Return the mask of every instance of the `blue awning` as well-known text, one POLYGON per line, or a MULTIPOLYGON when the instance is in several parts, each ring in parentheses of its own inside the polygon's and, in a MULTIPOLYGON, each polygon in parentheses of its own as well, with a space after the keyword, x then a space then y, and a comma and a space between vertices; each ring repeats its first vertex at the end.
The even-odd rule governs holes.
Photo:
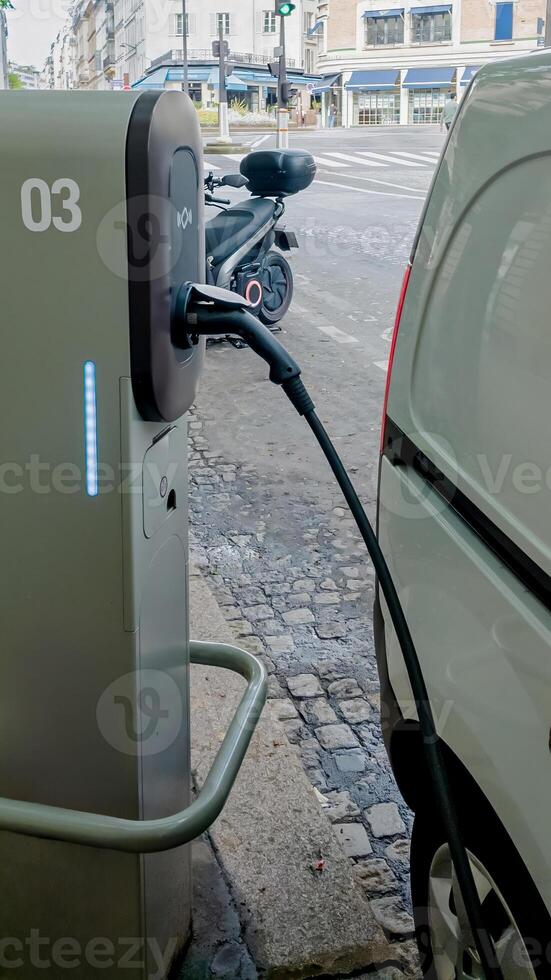
POLYGON ((305 85, 312 84, 316 85, 322 80, 317 76, 305 75, 294 73, 292 71, 287 73, 288 81, 295 85, 305 85))
MULTIPOLYGON (((166 66, 157 68, 157 69, 145 75, 135 83, 131 88, 141 90, 163 90, 166 86, 166 82, 183 82, 183 68, 174 67, 168 68, 166 66)), ((196 67, 190 66, 188 70, 188 80, 192 83, 203 82, 208 81, 211 71, 209 67, 196 67)))
POLYGON ((365 18, 374 19, 381 19, 400 16, 404 16, 404 8, 392 8, 390 9, 366 10, 362 16, 365 18))
POLYGON ((337 84, 340 79, 341 75, 337 74, 338 75, 328 76, 319 80, 314 89, 312 94, 317 95, 330 92, 334 84, 337 84))
POLYGON ((463 75, 460 82, 460 86, 464 86, 468 85, 471 80, 478 70, 480 66, 467 66, 463 75))
POLYGON ((242 81, 252 85, 258 85, 256 84, 267 85, 277 83, 277 79, 268 72, 262 72, 246 69, 237 68, 233 74, 242 81))
POLYGON ((318 32, 321 28, 323 24, 323 19, 322 21, 321 19, 316 21, 314 25, 310 28, 308 29, 307 34, 308 36, 312 36, 318 32))
POLYGON ((349 82, 346 83, 345 88, 356 90, 370 90, 372 89, 385 90, 393 89, 397 83, 399 73, 396 68, 391 70, 385 70, 357 71, 353 72, 349 82))
POLYGON ((433 14, 451 13, 452 8, 452 4, 429 5, 410 8, 410 14, 428 14, 435 13, 433 14))
POLYGON ((409 69, 403 83, 403 87, 409 89, 434 88, 446 88, 451 87, 456 70, 454 67, 447 68, 425 68, 409 69))
MULTIPOLYGON (((188 78, 189 82, 203 82, 208 81, 211 69, 207 67, 202 68, 198 68, 190 66, 188 70, 188 78)), ((183 68, 170 68, 168 74, 168 81, 183 81, 183 68)))
MULTIPOLYGON (((226 91, 236 91, 247 92, 247 86, 234 72, 226 78, 226 91)), ((215 67, 211 69, 208 80, 208 84, 215 87, 219 87, 219 68, 215 67)))
POLYGON ((161 67, 148 74, 147 74, 132 85, 132 89, 146 89, 161 90, 165 88, 165 84, 168 76, 168 67, 161 67))

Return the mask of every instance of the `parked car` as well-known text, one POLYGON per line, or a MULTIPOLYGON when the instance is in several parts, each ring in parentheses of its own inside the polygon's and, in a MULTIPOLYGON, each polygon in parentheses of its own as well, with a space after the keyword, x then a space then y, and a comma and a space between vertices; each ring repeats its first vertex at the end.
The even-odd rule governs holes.
MULTIPOLYGON (((392 347, 383 425, 377 531, 413 634, 447 756, 460 821, 505 979, 551 975, 551 62, 551 51, 546 50, 484 67, 477 73, 459 108, 433 182, 404 281, 392 347)), ((402 794, 415 813, 411 860, 411 879, 417 931, 425 976, 443 978, 482 976, 425 773, 417 716, 403 660, 381 595, 375 605, 376 646, 383 693, 383 725, 388 752, 402 794)))

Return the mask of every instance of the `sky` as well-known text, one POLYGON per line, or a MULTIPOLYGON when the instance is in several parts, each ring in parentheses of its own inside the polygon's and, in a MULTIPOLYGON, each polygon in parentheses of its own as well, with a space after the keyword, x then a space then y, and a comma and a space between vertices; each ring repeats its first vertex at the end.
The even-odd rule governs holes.
POLYGON ((10 60, 23 64, 30 64, 41 69, 48 54, 52 42, 63 25, 69 5, 68 0, 13 0, 15 10, 8 12, 8 56, 10 60))

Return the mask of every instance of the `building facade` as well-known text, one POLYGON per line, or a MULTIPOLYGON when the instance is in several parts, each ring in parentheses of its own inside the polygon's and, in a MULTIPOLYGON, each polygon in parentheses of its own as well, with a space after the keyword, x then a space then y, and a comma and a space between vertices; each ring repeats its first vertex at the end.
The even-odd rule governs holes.
MULTIPOLYGON (((144 77, 149 68, 163 60, 176 61, 182 58, 183 14, 180 0, 77 0, 73 7, 70 28, 73 87, 92 89, 121 88, 135 83, 144 77)), ((279 20, 276 16, 274 0, 187 0, 187 39, 190 63, 212 62, 212 42, 218 38, 220 25, 236 63, 263 66, 274 59, 274 49, 279 43, 279 20)), ((319 53, 319 41, 317 21, 317 0, 296 0, 296 9, 286 20, 287 59, 290 68, 313 74, 319 53)), ((68 53, 64 48, 64 32, 60 32, 53 46, 43 74, 49 87, 66 87, 68 53)), ((208 93, 200 86, 192 93, 203 98, 208 93)))
POLYGON ((72 23, 70 19, 59 32, 53 42, 41 76, 44 87, 48 88, 69 90, 75 87, 75 56, 76 42, 72 28, 72 23))
POLYGON ((26 65, 21 65, 10 61, 9 67, 9 71, 18 77, 24 89, 33 90, 39 90, 42 86, 41 74, 37 69, 32 66, 26 65))
POLYGON ((112 0, 80 0, 73 9, 72 32, 74 43, 75 71, 75 87, 93 90, 108 90, 112 88, 112 81, 115 75, 115 39, 114 6, 112 0))
POLYGON ((404 124, 433 124, 439 122, 444 103, 452 92, 461 97, 469 80, 482 64, 535 48, 542 40, 546 0, 453 0, 449 3, 428 4, 422 0, 402 0, 400 6, 381 5, 380 0, 320 0, 317 19, 323 20, 322 41, 317 70, 325 76, 318 88, 322 101, 322 118, 325 124, 332 106, 338 122, 345 126, 404 124))
MULTIPOLYGON (((236 101, 250 112, 254 113, 270 111, 277 104, 278 90, 278 79, 271 74, 266 60, 260 60, 260 56, 241 53, 231 53, 232 71, 226 82, 228 102, 236 101)), ((204 108, 217 108, 219 99, 219 62, 206 52, 192 52, 188 72, 188 79, 190 94, 193 100, 204 108)), ((183 79, 182 56, 180 50, 173 50, 155 60, 147 71, 132 87, 139 90, 181 89, 183 79)), ((316 121, 316 113, 312 106, 312 93, 319 80, 319 76, 309 74, 290 65, 287 71, 287 79, 295 91, 291 111, 291 120, 312 126, 316 121)))
POLYGON ((0 11, 0 89, 5 89, 9 88, 8 66, 7 45, 7 41, 8 31, 6 14, 2 11, 0 11))

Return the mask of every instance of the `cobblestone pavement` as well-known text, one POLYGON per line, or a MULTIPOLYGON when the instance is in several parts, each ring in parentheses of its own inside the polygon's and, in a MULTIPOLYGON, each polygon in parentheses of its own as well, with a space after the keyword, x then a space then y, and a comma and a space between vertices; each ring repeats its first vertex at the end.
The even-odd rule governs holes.
POLYGON ((298 746, 305 768, 371 902, 374 914, 392 941, 408 975, 418 976, 408 884, 409 840, 412 818, 395 785, 383 744, 378 718, 379 688, 373 647, 372 614, 375 575, 353 522, 338 494, 325 491, 306 502, 295 499, 285 482, 265 484, 254 466, 210 452, 204 424, 207 419, 193 412, 190 421, 190 507, 192 560, 202 569, 236 637, 263 660, 270 674, 270 697, 276 700, 290 740, 298 746))

